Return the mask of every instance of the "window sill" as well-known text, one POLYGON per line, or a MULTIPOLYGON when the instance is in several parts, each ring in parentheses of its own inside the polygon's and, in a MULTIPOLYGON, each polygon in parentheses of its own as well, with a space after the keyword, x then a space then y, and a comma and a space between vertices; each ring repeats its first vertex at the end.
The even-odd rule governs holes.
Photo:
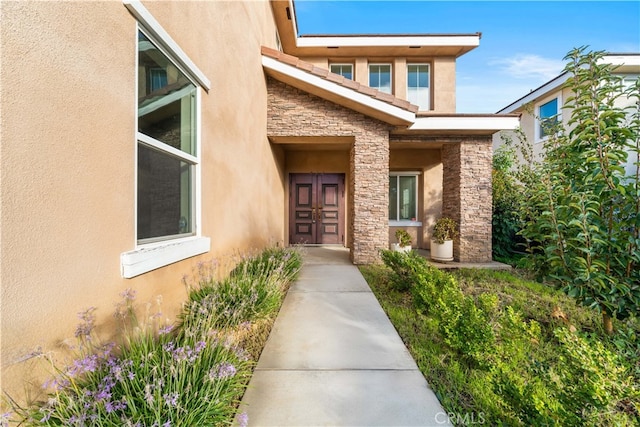
POLYGON ((422 222, 418 221, 402 220, 398 221, 393 220, 389 221, 389 226, 422 226, 422 222))
POLYGON ((123 278, 132 278, 164 266, 198 255, 209 252, 211 245, 211 239, 207 237, 190 237, 182 239, 174 240, 142 246, 132 251, 121 254, 121 270, 123 278))

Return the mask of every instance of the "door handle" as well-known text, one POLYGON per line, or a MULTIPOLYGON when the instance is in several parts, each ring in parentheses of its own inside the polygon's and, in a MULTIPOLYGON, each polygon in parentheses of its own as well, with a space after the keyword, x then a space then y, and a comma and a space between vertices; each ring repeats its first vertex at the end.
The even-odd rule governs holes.
POLYGON ((314 206, 312 209, 312 223, 315 223, 316 221, 316 209, 314 206))

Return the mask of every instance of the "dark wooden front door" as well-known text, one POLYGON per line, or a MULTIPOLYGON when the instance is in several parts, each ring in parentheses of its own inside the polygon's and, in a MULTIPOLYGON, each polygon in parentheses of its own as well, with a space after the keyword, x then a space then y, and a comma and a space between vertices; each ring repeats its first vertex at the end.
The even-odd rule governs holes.
POLYGON ((344 244, 344 174, 290 174, 290 243, 297 244, 344 244))

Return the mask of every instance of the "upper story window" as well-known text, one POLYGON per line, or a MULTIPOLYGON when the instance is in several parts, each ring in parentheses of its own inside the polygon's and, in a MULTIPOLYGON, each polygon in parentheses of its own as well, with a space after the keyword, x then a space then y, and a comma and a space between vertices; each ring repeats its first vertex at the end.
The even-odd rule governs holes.
POLYGON ((430 104, 429 73, 429 64, 409 64, 407 67, 407 100, 411 103, 419 106, 419 110, 430 110, 430 104))
POLYGON ((557 96, 550 99, 548 99, 537 105, 536 112, 537 112, 536 123, 536 136, 535 140, 538 142, 548 138, 549 135, 553 134, 557 127, 561 122, 561 96, 557 96))
POLYGON ((353 80, 353 64, 331 64, 330 67, 330 71, 333 73, 341 75, 347 79, 353 80))
POLYGON ((418 177, 417 173, 391 173, 389 177, 389 221, 417 221, 418 215, 418 177))
POLYGON ((391 64, 369 64, 369 86, 382 92, 388 93, 392 93, 391 84, 391 64))
POLYGON ((199 162, 196 140, 197 133, 196 129, 198 112, 197 87, 165 53, 144 32, 138 31, 138 113, 137 214, 137 239, 139 243, 176 238, 195 234, 195 170, 199 162))

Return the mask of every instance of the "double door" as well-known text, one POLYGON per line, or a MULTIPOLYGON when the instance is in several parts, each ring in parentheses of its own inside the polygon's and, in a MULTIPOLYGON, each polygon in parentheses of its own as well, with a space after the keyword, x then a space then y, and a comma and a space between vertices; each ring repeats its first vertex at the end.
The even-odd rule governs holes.
POLYGON ((344 244, 344 187, 345 181, 344 174, 297 174, 290 174, 290 221, 289 225, 290 235, 290 244, 344 244))

